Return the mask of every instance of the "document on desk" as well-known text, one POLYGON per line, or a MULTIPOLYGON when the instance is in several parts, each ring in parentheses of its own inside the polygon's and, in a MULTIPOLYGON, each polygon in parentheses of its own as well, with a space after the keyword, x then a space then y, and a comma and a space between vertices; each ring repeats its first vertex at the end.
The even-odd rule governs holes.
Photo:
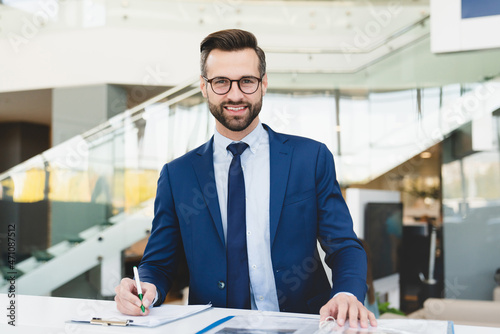
POLYGON ((308 334, 332 334, 336 333, 357 334, 365 333, 388 334, 453 334, 453 323, 446 321, 407 319, 378 320, 378 327, 361 328, 358 323, 358 328, 351 328, 348 326, 338 326, 335 321, 328 322, 325 326, 320 327, 319 316, 309 317, 305 314, 304 317, 265 315, 265 312, 250 315, 229 317, 220 320, 200 331, 196 334, 308 334))
POLYGON ((348 326, 339 326, 334 321, 329 324, 329 326, 325 326, 317 331, 316 334, 339 333, 345 333, 352 334, 357 333, 392 334, 454 334, 453 323, 448 321, 413 319, 379 319, 377 327, 361 328, 358 322, 358 328, 351 328, 348 326))
POLYGON ((314 333, 318 330, 319 316, 306 314, 297 316, 269 314, 268 312, 253 312, 248 315, 236 316, 232 316, 221 319, 195 334, 284 334, 309 334, 314 333))
POLYGON ((150 309, 150 314, 146 316, 133 316, 125 315, 119 312, 114 304, 109 304, 113 307, 89 314, 81 315, 72 317, 71 322, 86 323, 105 325, 136 326, 154 327, 185 318, 210 308, 212 304, 204 305, 175 305, 165 304, 161 306, 150 309))

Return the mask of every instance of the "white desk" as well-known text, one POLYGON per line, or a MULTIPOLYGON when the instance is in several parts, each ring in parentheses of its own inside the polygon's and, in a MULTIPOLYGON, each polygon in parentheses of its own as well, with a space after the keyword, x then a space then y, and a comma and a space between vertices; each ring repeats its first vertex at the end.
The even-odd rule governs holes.
MULTIPOLYGON (((66 322, 77 312, 84 312, 114 303, 113 301, 106 301, 66 298, 61 298, 37 296, 17 296, 16 305, 16 328, 7 324, 7 308, 10 304, 6 294, 0 294, 0 329, 0 333, 55 334, 120 333, 146 333, 151 334, 164 333, 194 333, 204 328, 215 321, 229 315, 238 315, 256 311, 216 308, 212 308, 187 318, 155 328, 123 327, 103 326, 69 323, 66 322)), ((500 328, 493 328, 470 326, 461 326, 455 325, 455 334, 500 334, 500 328)))

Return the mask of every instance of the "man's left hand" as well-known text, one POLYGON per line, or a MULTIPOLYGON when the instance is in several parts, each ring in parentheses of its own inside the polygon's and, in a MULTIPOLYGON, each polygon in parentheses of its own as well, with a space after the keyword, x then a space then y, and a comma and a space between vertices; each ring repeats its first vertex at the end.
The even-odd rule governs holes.
POLYGON ((358 327, 358 319, 362 328, 367 328, 369 322, 371 326, 377 326, 377 322, 373 313, 367 310, 365 306, 354 296, 343 293, 340 293, 328 301, 328 303, 323 306, 320 311, 320 321, 324 321, 329 316, 335 318, 339 326, 343 326, 345 324, 346 318, 349 318, 349 326, 356 328, 358 327))

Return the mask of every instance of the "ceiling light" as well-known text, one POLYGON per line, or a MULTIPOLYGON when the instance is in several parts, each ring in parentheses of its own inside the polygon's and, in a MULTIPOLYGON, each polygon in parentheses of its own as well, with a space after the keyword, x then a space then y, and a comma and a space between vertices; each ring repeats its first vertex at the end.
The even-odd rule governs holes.
POLYGON ((426 159, 430 158, 432 157, 432 153, 427 151, 423 152, 420 155, 421 158, 426 159))

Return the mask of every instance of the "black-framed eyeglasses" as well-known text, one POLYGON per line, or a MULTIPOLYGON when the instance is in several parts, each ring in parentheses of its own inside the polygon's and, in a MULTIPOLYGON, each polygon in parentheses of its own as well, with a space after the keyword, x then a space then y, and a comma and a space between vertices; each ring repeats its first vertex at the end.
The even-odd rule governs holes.
POLYGON ((233 82, 237 82, 239 88, 243 93, 248 94, 252 94, 256 92, 262 79, 257 77, 249 76, 245 76, 237 80, 232 80, 228 78, 224 77, 216 77, 209 79, 203 76, 204 80, 206 80, 211 86, 214 93, 220 95, 225 95, 231 90, 233 82))

